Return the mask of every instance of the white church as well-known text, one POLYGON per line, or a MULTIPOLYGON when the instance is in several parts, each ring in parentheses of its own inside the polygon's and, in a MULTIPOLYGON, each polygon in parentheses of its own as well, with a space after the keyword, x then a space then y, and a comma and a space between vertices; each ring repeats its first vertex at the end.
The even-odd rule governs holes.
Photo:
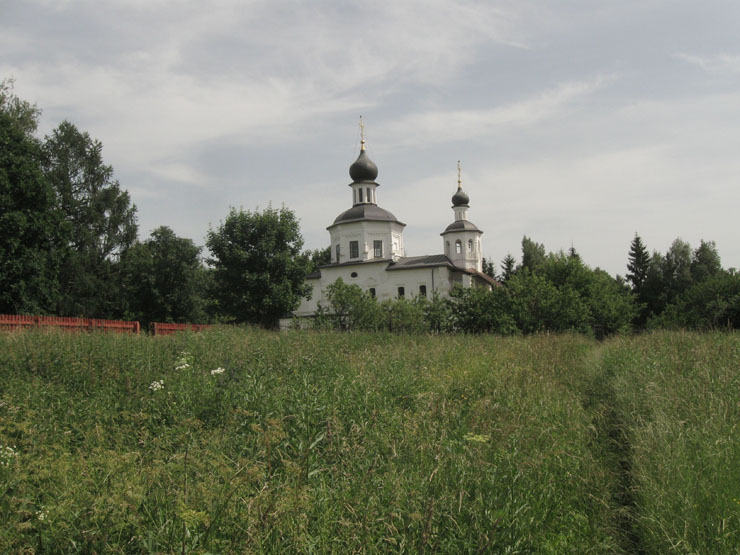
MULTIPOLYGON (((330 236, 331 262, 305 278, 312 289, 311 299, 304 299, 292 316, 300 318, 309 318, 315 315, 319 303, 326 307, 325 289, 340 277, 345 283, 358 285, 378 300, 420 296, 431 298, 435 294, 447 298, 456 284, 466 288, 479 286, 490 288, 498 283, 482 272, 481 230, 468 220, 469 196, 462 189, 459 167, 457 192, 451 197, 454 220, 441 233, 444 254, 406 257, 403 235, 405 225, 390 212, 378 206, 377 189, 380 185, 376 182, 378 167, 368 158, 363 134, 359 157, 350 167, 352 207, 337 216, 328 229, 330 236)), ((280 323, 287 325, 289 320, 280 323)))

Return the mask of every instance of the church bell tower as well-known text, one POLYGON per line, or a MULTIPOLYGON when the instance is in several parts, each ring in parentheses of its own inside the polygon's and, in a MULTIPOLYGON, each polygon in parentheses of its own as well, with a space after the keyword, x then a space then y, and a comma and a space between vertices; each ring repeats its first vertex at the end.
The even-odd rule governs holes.
POLYGON ((458 175, 457 190, 452 198, 452 209, 454 213, 454 221, 442 232, 444 253, 455 266, 466 269, 471 269, 482 273, 482 251, 481 238, 482 232, 473 223, 468 220, 469 200, 468 194, 463 191, 462 186, 460 161, 458 161, 458 175))

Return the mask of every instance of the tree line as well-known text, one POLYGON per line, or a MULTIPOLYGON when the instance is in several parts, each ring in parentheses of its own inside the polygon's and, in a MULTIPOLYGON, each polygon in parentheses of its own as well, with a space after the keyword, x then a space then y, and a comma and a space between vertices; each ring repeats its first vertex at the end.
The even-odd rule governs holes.
POLYGON ((49 315, 136 320, 143 322, 251 322, 270 327, 276 325, 278 318, 293 308, 305 292, 304 275, 328 256, 328 251, 301 252, 302 242, 296 217, 286 208, 250 212, 232 209, 223 223, 208 232, 206 244, 212 256, 204 259, 202 248, 163 225, 143 240, 138 239, 137 210, 103 158, 101 142, 65 120, 43 139, 36 136, 41 109, 15 95, 12 78, 0 81, 0 313, 49 315))
MULTIPOLYGON (((231 209, 222 223, 208 231, 206 241, 209 257, 190 239, 179 237, 167 226, 156 228, 145 240, 139 240, 136 207, 114 177, 112 167, 104 163, 101 143, 66 120, 42 139, 36 136, 41 109, 13 94, 13 80, 0 80, 0 313, 39 314, 137 320, 141 322, 246 322, 274 328, 281 317, 292 311, 309 292, 304 276, 330 260, 329 248, 305 252, 297 218, 287 207, 250 211, 231 209)), ((677 238, 666 253, 649 252, 637 233, 629 247, 626 277, 614 276, 584 263, 575 249, 547 254, 544 245, 523 237, 520 262, 510 253, 501 262, 498 274, 491 260, 484 260, 484 271, 500 283, 491 290, 483 288, 456 289, 448 300, 439 297, 387 300, 380 304, 357 286, 338 281, 328 288, 326 299, 313 322, 316 328, 512 334, 575 331, 601 337, 616 333, 664 327, 702 329, 740 327, 740 277, 734 269, 723 269, 714 242, 702 241, 696 249, 677 238)))
POLYGON ((723 270, 714 242, 704 240, 694 251, 686 241, 677 238, 665 255, 656 251, 650 256, 640 236, 636 234, 629 248, 626 277, 612 277, 605 271, 588 267, 573 247, 567 252, 547 253, 544 245, 525 236, 522 241, 521 262, 509 253, 502 261, 499 275, 490 261, 484 261, 484 270, 500 284, 490 290, 486 288, 455 289, 447 300, 438 296, 391 300, 379 303, 360 287, 344 283, 341 279, 328 287, 326 305, 320 306, 314 325, 320 329, 408 331, 413 332, 448 332, 514 334, 577 332, 600 338, 614 334, 661 328, 688 329, 735 329, 740 327, 740 277, 734 269, 723 270))

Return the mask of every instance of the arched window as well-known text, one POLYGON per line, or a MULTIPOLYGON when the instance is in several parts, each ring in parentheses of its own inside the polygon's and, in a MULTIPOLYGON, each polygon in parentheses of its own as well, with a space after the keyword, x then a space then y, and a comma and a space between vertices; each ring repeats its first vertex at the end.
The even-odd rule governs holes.
POLYGON ((360 188, 358 189, 359 195, 359 202, 362 203, 363 201, 363 192, 362 188, 360 188))
POLYGON ((371 194, 369 186, 367 189, 366 187, 366 198, 367 202, 372 202, 371 194))
POLYGON ((340 260, 340 244, 336 244, 335 250, 336 252, 336 262, 338 263, 340 260))
POLYGON ((472 252, 473 250, 473 241, 474 240, 470 239, 468 241, 468 252, 472 252))
POLYGON ((446 254, 449 255, 450 253, 450 243, 448 240, 446 243, 446 254))
POLYGON ((374 257, 377 258, 382 258, 383 254, 383 241, 381 240, 375 240, 373 241, 373 245, 374 257))
POLYGON ((457 240, 455 244, 456 254, 461 254, 462 252, 462 244, 460 240, 457 240))

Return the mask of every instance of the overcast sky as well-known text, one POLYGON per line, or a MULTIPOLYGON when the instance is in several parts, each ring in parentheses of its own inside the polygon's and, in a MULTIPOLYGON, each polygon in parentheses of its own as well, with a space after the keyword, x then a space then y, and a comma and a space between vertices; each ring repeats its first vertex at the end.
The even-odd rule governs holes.
POLYGON ((483 1, 437 0, 294 1, 272 0, 205 2, 165 0, 25 1, 0 0, 0 77, 16 78, 15 94, 42 107, 40 134, 47 134, 65 118, 103 143, 103 157, 137 206, 140 239, 162 224, 203 246, 209 226, 217 226, 232 207, 251 209, 285 205, 298 215, 307 249, 328 246, 327 226, 351 204, 348 169, 359 152, 358 116, 364 116, 369 155, 379 167, 378 203, 404 223, 407 256, 442 253, 441 231, 453 220, 450 199, 456 188, 456 162, 462 160, 463 187, 470 197, 470 220, 483 230, 483 253, 498 263, 509 252, 518 258, 524 234, 554 251, 575 247, 589 265, 624 275, 629 244, 637 231, 650 250, 666 251, 677 236, 698 247, 700 239, 715 240, 725 267, 740 267, 740 2, 643 0, 483 1))

